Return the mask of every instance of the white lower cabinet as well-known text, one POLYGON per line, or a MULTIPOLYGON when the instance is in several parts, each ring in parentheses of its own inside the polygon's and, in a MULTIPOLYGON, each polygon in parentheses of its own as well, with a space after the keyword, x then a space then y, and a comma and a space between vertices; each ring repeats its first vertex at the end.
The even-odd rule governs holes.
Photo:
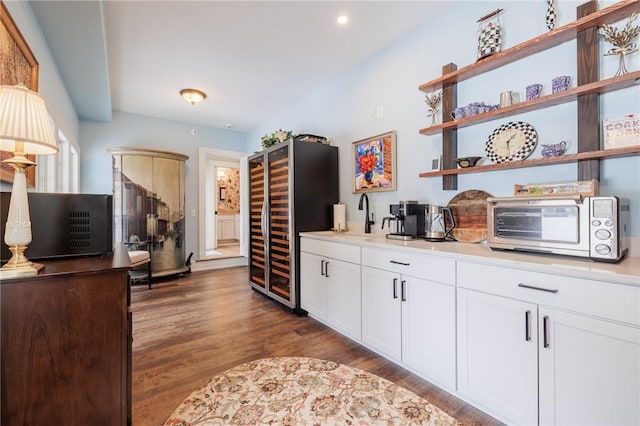
POLYGON ((360 247, 326 242, 314 241, 312 246, 304 243, 305 239, 301 241, 301 249, 315 250, 322 254, 316 254, 301 250, 300 257, 301 278, 300 287, 301 307, 313 317, 325 323, 340 332, 356 340, 361 340, 361 310, 360 265, 359 261, 360 247), (350 252, 346 258, 357 259, 357 263, 349 262, 324 255, 322 253, 331 253, 338 258, 345 251, 350 252), (314 247, 320 242, 319 247, 314 247))
POLYGON ((543 331, 539 347, 540 385, 540 425, 640 425, 640 330, 636 327, 547 308, 539 308, 539 329, 543 331), (546 346, 544 331, 546 327, 546 346))
POLYGON ((640 425, 640 287, 503 267, 427 254, 376 247, 337 243, 302 237, 301 242, 301 305, 310 315, 457 396, 509 425, 640 425))
POLYGON ((457 301, 458 311, 458 392, 476 405, 490 409, 493 415, 499 414, 501 419, 509 424, 533 425, 537 424, 538 399, 537 342, 537 309, 536 305, 501 297, 464 289, 458 289, 457 301))
POLYGON ((386 266, 393 270, 386 270, 363 265, 362 270, 362 339, 364 343, 386 357, 406 366, 428 380, 450 391, 455 390, 455 289, 452 284, 436 282, 423 277, 419 278, 397 271, 415 272, 426 265, 435 267, 440 266, 434 276, 441 273, 453 282, 454 276, 454 263, 448 259, 441 259, 370 248, 364 247, 363 252, 363 264, 386 266), (450 277, 445 273, 448 269, 451 273, 450 277))
POLYGON ((364 266, 362 270, 362 308, 363 320, 362 329, 363 333, 362 337, 364 342, 379 353, 397 362, 401 362, 402 337, 401 328, 401 301, 400 297, 401 275, 394 273, 364 266))
POLYGON ((640 325, 637 320, 640 290, 636 287, 458 262, 458 284, 469 288, 458 288, 457 300, 458 314, 457 332, 458 350, 458 392, 466 400, 508 424, 521 425, 640 425, 640 325), (619 319, 632 321, 628 324, 620 323, 619 319))

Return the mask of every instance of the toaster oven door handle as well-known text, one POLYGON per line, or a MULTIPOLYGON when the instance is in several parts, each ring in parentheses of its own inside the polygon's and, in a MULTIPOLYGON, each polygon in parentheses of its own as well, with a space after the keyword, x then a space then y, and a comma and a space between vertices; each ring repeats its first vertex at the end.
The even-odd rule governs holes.
POLYGON ((523 283, 519 283, 518 286, 518 287, 535 290, 540 291, 548 292, 553 293, 558 293, 559 290, 557 289, 551 289, 540 287, 528 285, 523 283))

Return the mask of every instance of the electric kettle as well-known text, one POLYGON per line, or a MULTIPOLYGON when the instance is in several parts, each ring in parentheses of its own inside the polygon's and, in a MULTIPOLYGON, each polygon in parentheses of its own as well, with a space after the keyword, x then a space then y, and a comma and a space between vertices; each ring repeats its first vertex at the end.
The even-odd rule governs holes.
POLYGON ((455 221, 451 209, 449 208, 436 205, 431 205, 427 204, 425 207, 425 232, 424 239, 431 241, 444 241, 455 226, 455 221), (447 227, 447 222, 449 222, 449 227, 447 227))

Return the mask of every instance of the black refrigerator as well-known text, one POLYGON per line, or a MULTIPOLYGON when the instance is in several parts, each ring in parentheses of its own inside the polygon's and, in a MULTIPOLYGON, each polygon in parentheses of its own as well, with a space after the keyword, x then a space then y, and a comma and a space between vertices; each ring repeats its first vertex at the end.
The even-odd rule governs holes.
POLYGON ((290 140, 280 143, 248 158, 249 178, 249 283, 253 288, 298 313, 305 313, 300 308, 299 284, 300 280, 299 232, 330 230, 333 223, 333 205, 339 201, 338 165, 338 148, 322 143, 290 140))

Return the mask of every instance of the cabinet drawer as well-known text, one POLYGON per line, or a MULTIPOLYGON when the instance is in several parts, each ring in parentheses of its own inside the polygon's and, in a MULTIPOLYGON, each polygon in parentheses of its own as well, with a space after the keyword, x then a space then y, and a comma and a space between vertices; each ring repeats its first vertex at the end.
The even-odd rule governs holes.
POLYGON ((316 254, 322 256, 341 260, 347 262, 359 264, 361 260, 360 253, 360 246, 347 244, 324 241, 301 237, 300 246, 300 250, 304 252, 316 254))
POLYGON ((564 309, 636 325, 640 325, 640 287, 562 276, 466 262, 457 262, 457 286, 557 308, 564 309), (528 288, 523 286, 535 287, 549 291, 528 288))
POLYGON ((382 249, 367 247, 362 247, 362 262, 363 266, 369 266, 375 268, 382 269, 415 277, 452 285, 455 284, 455 261, 451 259, 434 256, 425 255, 382 249))

